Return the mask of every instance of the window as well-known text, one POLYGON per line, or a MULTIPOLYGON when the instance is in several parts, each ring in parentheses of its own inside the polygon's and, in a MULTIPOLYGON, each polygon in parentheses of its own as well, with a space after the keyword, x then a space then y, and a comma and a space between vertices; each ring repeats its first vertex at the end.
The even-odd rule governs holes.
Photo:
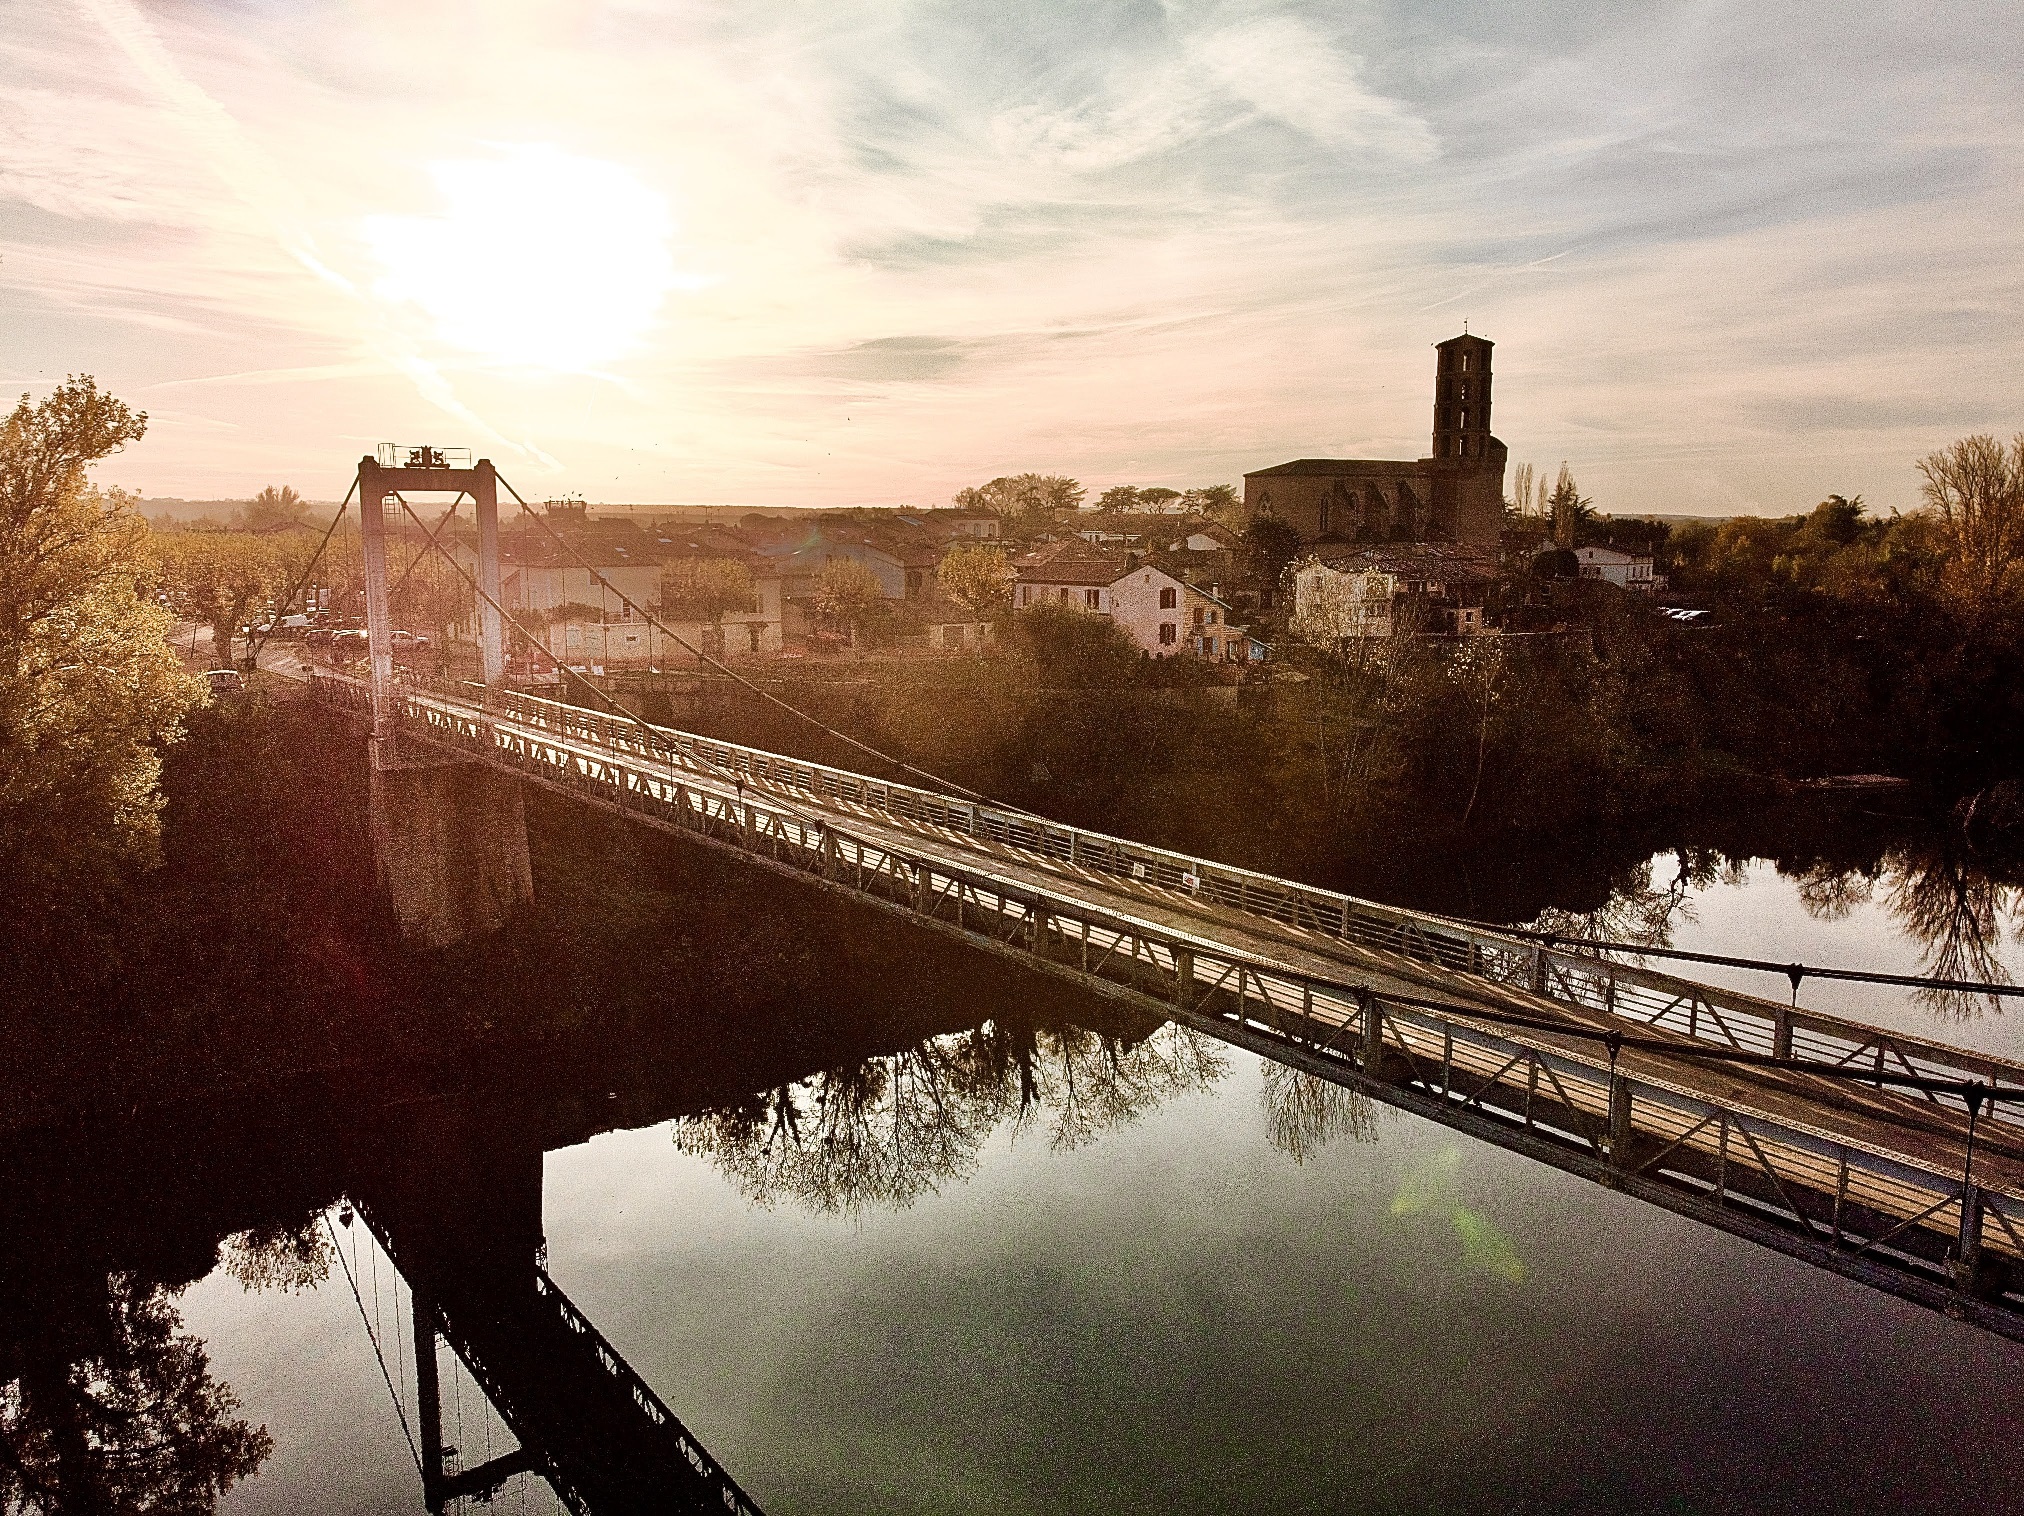
POLYGON ((1031 585, 1021 585, 1019 595, 1019 602, 1021 606, 1026 606, 1031 604, 1031 585))
POLYGON ((1470 355, 1465 353, 1461 355, 1461 370, 1468 373, 1470 366, 1470 355))
POLYGON ((1099 610, 1101 603, 1101 590, 1092 588, 1085 591, 1085 600, 1086 608, 1090 610, 1099 610))
POLYGON ((1175 623, 1167 622, 1160 625, 1158 637, 1159 643, 1163 646, 1171 646, 1175 644, 1177 639, 1177 629, 1175 623))
POLYGON ((1466 429, 1468 425, 1468 414, 1466 410, 1457 411, 1457 427, 1460 429, 1466 429))
POLYGON ((756 653, 761 652, 762 632, 762 625, 758 622, 748 622, 746 626, 749 644, 749 651, 756 653))
POLYGON ((1066 604, 1070 602, 1071 597, 1071 593, 1070 589, 1064 586, 1059 590, 1059 598, 1061 603, 1066 604))
POLYGON ((1193 624, 1198 627, 1204 624, 1205 614, 1205 608, 1197 606, 1193 608, 1192 617, 1193 624))
POLYGON ((1164 588, 1160 590, 1159 609, 1175 609, 1177 604, 1177 591, 1172 588, 1164 588))
POLYGON ((1214 609, 1209 609, 1206 614, 1206 620, 1208 625, 1215 625, 1218 621, 1218 612, 1214 609))

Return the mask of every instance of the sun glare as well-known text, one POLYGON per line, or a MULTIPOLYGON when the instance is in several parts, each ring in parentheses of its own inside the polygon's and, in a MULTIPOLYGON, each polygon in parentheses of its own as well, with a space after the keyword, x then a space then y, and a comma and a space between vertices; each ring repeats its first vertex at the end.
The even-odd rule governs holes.
POLYGON ((427 167, 444 203, 440 215, 371 216, 362 228, 368 245, 386 272, 373 287, 383 299, 417 308, 429 318, 441 340, 486 359, 513 366, 562 371, 585 369, 617 358, 639 345, 667 294, 680 280, 672 257, 673 218, 666 199, 619 165, 541 145, 502 148, 491 158, 437 162, 427 167))

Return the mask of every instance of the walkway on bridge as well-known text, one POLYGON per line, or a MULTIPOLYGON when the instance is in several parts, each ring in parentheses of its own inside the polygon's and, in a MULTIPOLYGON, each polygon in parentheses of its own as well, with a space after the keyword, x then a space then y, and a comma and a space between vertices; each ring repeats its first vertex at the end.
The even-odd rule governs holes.
MULTIPOLYGON (((982 804, 523 695, 407 684, 393 691, 403 755, 474 761, 848 894, 1389 1102, 1850 1277, 2024 1341, 2024 1114, 2014 1105, 1983 1106, 1976 1087, 2024 1088, 2024 1065, 1432 916, 1384 906, 982 804)), ((316 697, 341 707, 368 708, 369 686, 337 675, 317 675, 316 697)))

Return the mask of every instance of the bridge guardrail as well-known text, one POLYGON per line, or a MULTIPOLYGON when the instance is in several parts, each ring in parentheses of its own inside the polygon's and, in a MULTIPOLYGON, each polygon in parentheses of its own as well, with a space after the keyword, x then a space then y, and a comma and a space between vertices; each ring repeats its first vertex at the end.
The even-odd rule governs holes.
MULTIPOLYGON (((1973 1180, 1947 1169, 1946 1150, 1887 1144, 1888 1123, 1871 1139, 1777 1113, 1778 1096, 1723 1100, 1627 1053, 1625 1066, 1563 1033, 1504 1030, 1457 1005, 1442 1010, 1340 979, 1249 958, 1204 934, 1129 918, 993 870, 989 854, 932 853, 867 839, 756 785, 732 794, 714 774, 706 789, 660 752, 631 755, 503 713, 424 695, 402 701, 404 716, 432 741, 483 756, 592 803, 741 853, 1029 960, 1047 971, 1107 984, 1153 1013, 1172 1017, 1696 1219, 2024 1340, 2024 1181, 2015 1174, 2015 1141, 2003 1142, 2005 1172, 1973 1180)), ((1909 1107, 1899 1096, 1877 1096, 1879 1114, 1909 1107)))
MULTIPOLYGON (((1439 916, 1387 905, 999 807, 963 800, 826 765, 525 694, 473 686, 447 688, 412 679, 401 686, 404 695, 446 701, 472 711, 507 713, 538 726, 622 752, 677 758, 696 770, 880 811, 893 817, 990 842, 1051 861, 1376 949, 1720 1046, 1943 1079, 1974 1078, 2024 1083, 2023 1063, 1579 952, 1504 936, 1439 916)), ((311 683, 344 693, 345 703, 362 703, 367 686, 345 676, 319 675, 311 683)), ((2004 1110, 1983 1118, 2024 1128, 2024 1113, 2004 1110)), ((1966 1102, 1942 1093, 1926 1098, 1959 1112, 1966 1102)))

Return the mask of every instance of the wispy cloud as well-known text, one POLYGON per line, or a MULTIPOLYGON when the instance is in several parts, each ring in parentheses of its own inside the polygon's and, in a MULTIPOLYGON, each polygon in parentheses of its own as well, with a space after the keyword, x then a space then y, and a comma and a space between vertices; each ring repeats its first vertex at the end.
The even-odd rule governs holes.
POLYGON ((1911 459, 1956 429, 2024 415, 2013 318, 2024 290, 2012 229, 2024 219, 2024 44, 1999 4, 1940 29, 1888 6, 1642 5, 1511 10, 1470 0, 1372 0, 1356 6, 1216 0, 1100 6, 897 0, 683 5, 500 0, 477 28, 442 8, 357 0, 340 9, 79 3, 16 9, 0 39, 0 339, 9 368, 175 394, 184 408, 115 465, 125 481, 184 495, 256 486, 278 468, 312 489, 339 479, 359 436, 429 435, 511 449, 593 496, 779 502, 930 500, 1007 467, 1201 483, 1302 453, 1416 454, 1424 445, 1430 344, 1466 318, 1499 341, 1499 430, 1521 458, 1570 460, 1606 505, 1795 508, 1827 488, 1909 500, 1911 459), (625 266, 678 273, 623 351, 566 341, 585 319, 547 290, 610 284, 612 231, 586 231, 605 174, 668 212, 659 242, 625 266), (582 198, 502 179, 496 247, 443 197, 445 164, 586 163, 582 198), (421 236, 406 282, 389 278, 389 228, 421 236))

